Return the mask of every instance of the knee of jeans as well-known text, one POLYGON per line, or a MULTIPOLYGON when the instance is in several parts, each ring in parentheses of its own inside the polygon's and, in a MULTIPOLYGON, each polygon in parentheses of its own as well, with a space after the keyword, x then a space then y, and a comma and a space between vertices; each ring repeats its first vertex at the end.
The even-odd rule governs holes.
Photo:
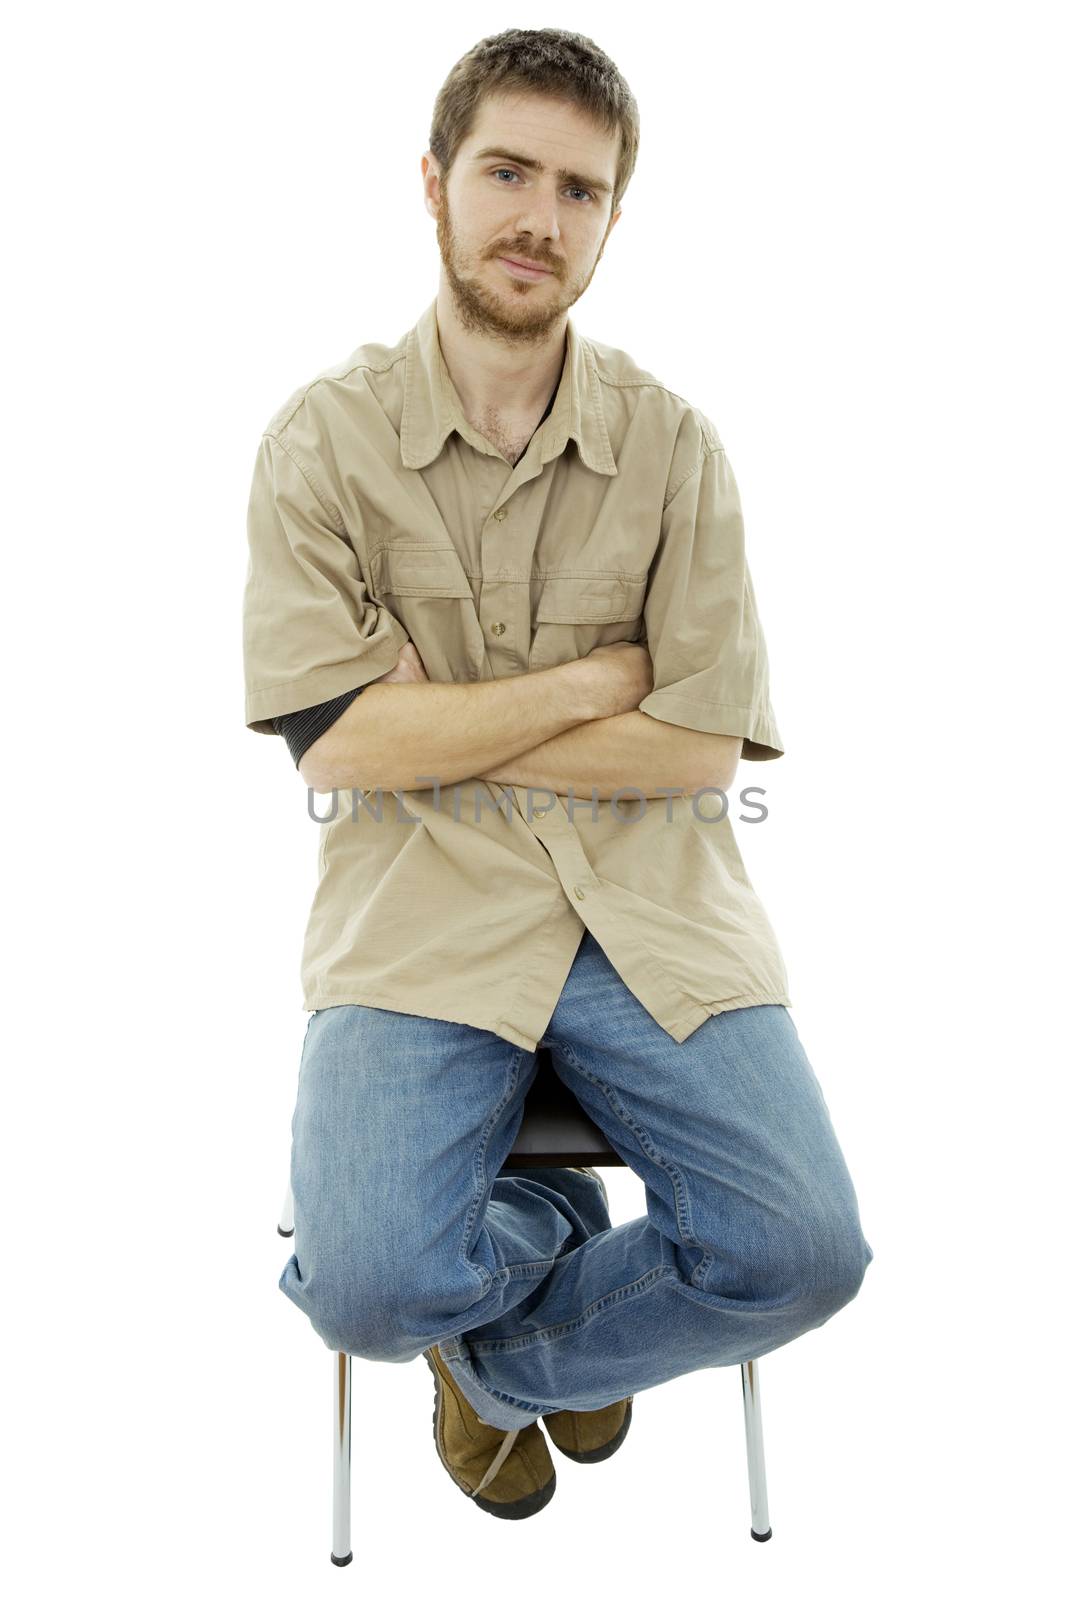
POLYGON ((782 1225, 765 1235, 747 1258, 746 1266, 760 1295, 780 1303, 809 1302, 827 1314, 849 1302, 859 1291, 867 1266, 873 1254, 857 1222, 848 1216, 835 1219, 798 1218, 793 1225, 782 1225))
POLYGON ((302 1306, 329 1348, 369 1360, 399 1363, 409 1361, 436 1342, 446 1328, 479 1299, 483 1290, 473 1274, 457 1275, 459 1283, 446 1287, 412 1273, 360 1271, 351 1263, 329 1274, 318 1269, 310 1281, 287 1284, 284 1273, 279 1286, 302 1306))
POLYGON ((313 1318, 316 1328, 330 1349, 372 1361, 401 1363, 414 1359, 429 1342, 414 1339, 399 1319, 393 1318, 381 1307, 369 1305, 347 1314, 334 1310, 325 1318, 313 1318))
POLYGON ((812 1231, 810 1238, 810 1253, 805 1258, 797 1284, 798 1291, 807 1299, 829 1314, 847 1304, 858 1294, 873 1253, 854 1215, 841 1217, 812 1231))

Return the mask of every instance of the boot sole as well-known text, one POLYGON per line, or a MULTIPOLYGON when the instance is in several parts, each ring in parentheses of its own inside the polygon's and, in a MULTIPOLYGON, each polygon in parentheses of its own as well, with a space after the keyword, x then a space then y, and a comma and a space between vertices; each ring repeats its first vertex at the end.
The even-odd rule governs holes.
POLYGON ((624 1421, 616 1435, 601 1446, 591 1451, 575 1452, 559 1444, 549 1436, 552 1447, 576 1462, 588 1464, 602 1462, 614 1454, 623 1443, 629 1430, 632 1418, 632 1398, 627 1404, 624 1421))
POLYGON ((449 1477, 467 1498, 484 1511, 503 1519, 512 1520, 523 1519, 537 1513, 551 1500, 556 1488, 557 1478, 554 1470, 551 1478, 539 1489, 517 1501, 505 1502, 495 1502, 472 1493, 452 1472, 440 1442, 439 1427, 441 1412, 441 1389, 442 1381, 428 1350, 422 1352, 433 1374, 434 1382, 433 1432, 435 1449, 449 1477))

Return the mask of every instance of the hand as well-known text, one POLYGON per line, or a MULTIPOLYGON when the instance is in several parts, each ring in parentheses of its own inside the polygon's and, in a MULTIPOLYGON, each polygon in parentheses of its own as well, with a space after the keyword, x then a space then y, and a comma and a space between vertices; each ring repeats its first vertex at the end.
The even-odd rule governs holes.
POLYGON ((408 640, 401 646, 397 665, 390 673, 372 681, 383 683, 407 683, 430 682, 416 647, 408 640))
POLYGON ((593 686, 593 693, 597 704, 604 707, 596 712, 599 717, 618 715, 637 709, 640 702, 651 692, 653 685, 652 659, 645 644, 623 641, 596 647, 578 663, 586 668, 593 686))

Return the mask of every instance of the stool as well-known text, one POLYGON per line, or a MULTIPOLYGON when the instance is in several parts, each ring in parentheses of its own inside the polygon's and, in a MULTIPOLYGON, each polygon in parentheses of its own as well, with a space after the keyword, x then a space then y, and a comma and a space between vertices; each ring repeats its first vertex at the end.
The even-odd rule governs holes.
MULTIPOLYGON (((502 1174, 527 1168, 627 1166, 555 1071, 549 1049, 542 1044, 536 1051, 536 1074, 526 1098, 522 1122, 510 1152, 500 1170, 502 1174)), ((330 1560, 342 1567, 351 1562, 351 1390, 352 1358, 347 1352, 331 1352, 333 1375, 332 1433, 333 1437, 333 1546, 330 1560)), ((751 1517, 751 1537, 760 1543, 770 1539, 758 1369, 756 1358, 741 1363, 741 1371, 751 1517)), ((288 1187, 278 1232, 286 1238, 294 1233, 292 1187, 288 1187)))

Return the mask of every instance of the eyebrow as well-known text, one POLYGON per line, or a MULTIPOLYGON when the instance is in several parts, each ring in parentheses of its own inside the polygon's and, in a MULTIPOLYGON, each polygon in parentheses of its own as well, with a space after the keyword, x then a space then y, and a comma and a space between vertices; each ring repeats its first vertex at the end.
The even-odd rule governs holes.
MULTIPOLYGON (((490 147, 477 151, 471 159, 477 162, 487 158, 499 159, 513 165, 527 168, 538 173, 543 173, 546 169, 544 163, 534 158, 516 153, 490 147)), ((613 187, 606 180, 587 176, 568 170, 557 169, 556 175, 558 179, 569 184, 576 184, 589 190, 603 194, 609 194, 613 187)))

